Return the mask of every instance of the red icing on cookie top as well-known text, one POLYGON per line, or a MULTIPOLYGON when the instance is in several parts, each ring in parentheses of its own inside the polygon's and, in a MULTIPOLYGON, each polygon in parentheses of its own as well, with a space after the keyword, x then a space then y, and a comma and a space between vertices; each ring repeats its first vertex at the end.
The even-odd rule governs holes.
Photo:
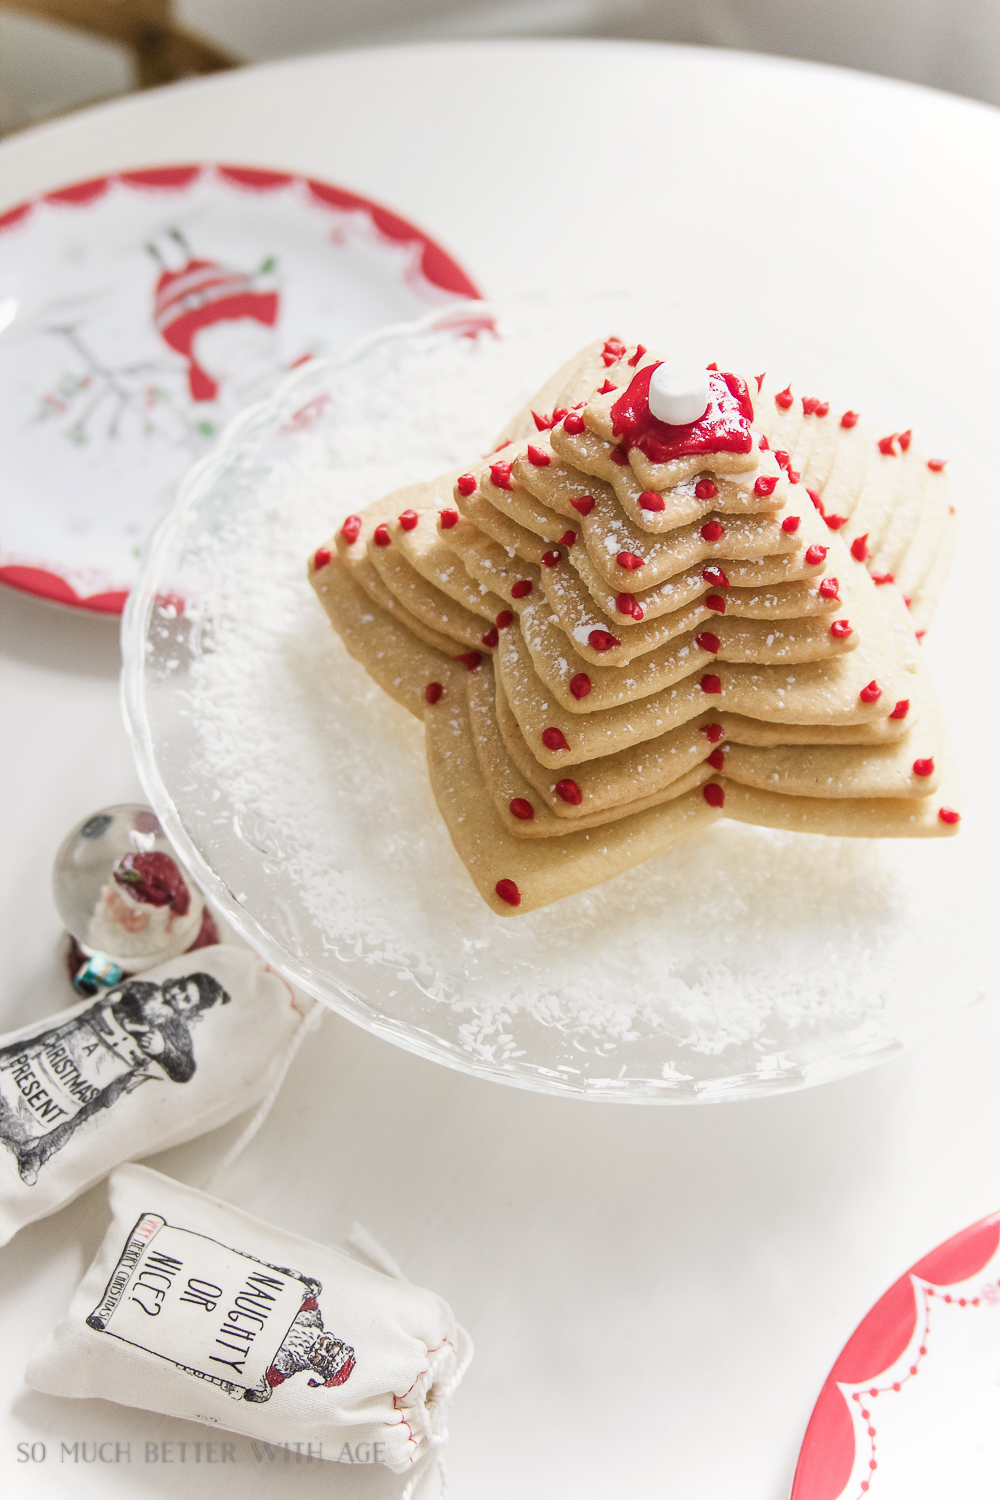
POLYGON ((895 445, 897 434, 892 433, 878 440, 877 445, 881 453, 885 456, 898 456, 895 445))
POLYGON ((766 371, 754 377, 758 388, 758 394, 761 390, 763 381, 766 375, 766 371))
POLYGON ((822 563, 825 559, 828 553, 829 548, 816 544, 812 544, 807 550, 805 554, 805 562, 811 566, 822 563))
POLYGON ((652 512, 662 512, 665 508, 665 503, 661 495, 656 492, 648 491, 639 495, 639 504, 642 509, 652 512))
POLYGON ((935 767, 933 757, 928 757, 915 760, 912 768, 913 774, 919 778, 926 778, 931 776, 934 772, 935 767))
POLYGON ((427 703, 432 705, 438 703, 444 694, 445 689, 441 683, 435 681, 427 684, 424 690, 424 696, 427 703))
POLYGON ((703 539, 711 543, 717 542, 725 536, 726 532, 721 522, 714 518, 701 527, 701 535, 703 539))
POLYGON ((313 561, 314 569, 317 571, 327 566, 331 560, 331 554, 329 550, 325 548, 318 548, 315 554, 313 561))
POLYGON ((824 418, 828 415, 830 408, 829 401, 822 401, 817 404, 815 411, 815 415, 819 418, 824 418))
POLYGON ((830 634, 837 639, 846 639, 854 632, 847 619, 841 619, 832 623, 830 627, 830 634))
POLYGON ((407 509, 398 516, 399 523, 403 530, 408 532, 414 530, 419 521, 419 516, 417 512, 411 509, 407 509))
POLYGON ((571 500, 571 504, 576 511, 584 516, 589 515, 593 509, 596 502, 592 495, 587 494, 571 500))
MULTIPOLYGON (((634 617, 637 608, 639 607, 635 598, 631 593, 625 592, 620 592, 616 598, 616 607, 618 612, 627 616, 634 617)), ((639 618, 643 618, 640 612, 639 618)))
POLYGON ((714 770, 720 772, 724 769, 725 761, 725 752, 721 746, 712 751, 705 759, 705 763, 713 767, 714 770))
POLYGON ((790 383, 785 389, 775 395, 775 402, 778 407, 784 410, 789 410, 793 403, 793 395, 792 395, 790 383))
POLYGON ((624 569, 631 572, 640 569, 644 564, 644 559, 637 554, 627 551, 621 551, 616 556, 616 562, 624 569))
POLYGON ((592 649, 599 652, 608 651, 619 645, 620 641, 609 632, 602 629, 594 629, 589 632, 588 642, 592 649))
POLYGON ((608 367, 619 360, 626 351, 626 346, 618 339, 613 337, 605 341, 602 352, 602 356, 605 366, 608 367))
POLYGON ((528 444, 526 452, 531 464, 537 467, 542 467, 549 466, 551 462, 550 456, 543 450, 532 444, 528 444))
POLYGON ((512 815, 519 820, 524 821, 531 821, 534 817, 534 808, 530 801, 524 798, 514 797, 509 804, 509 809, 512 815))
POLYGON ((512 612, 505 609, 498 613, 496 617, 496 625, 500 631, 510 626, 514 617, 512 612))
POLYGON ((550 568, 557 566, 561 560, 562 554, 558 549, 551 549, 543 554, 541 560, 542 564, 550 568))
POLYGON ((897 702, 888 717, 891 719, 898 720, 905 718, 909 712, 910 700, 903 699, 897 702))
POLYGON ((703 500, 715 498, 718 494, 718 488, 711 479, 702 479, 697 484, 695 488, 695 493, 696 497, 703 500))
POLYGON ((790 456, 788 452, 784 450, 776 449, 774 452, 774 457, 780 468, 786 471, 790 468, 790 456))
POLYGON ((720 566, 714 564, 709 564, 702 570, 702 579, 709 584, 726 589, 731 586, 728 578, 720 566))
POLYGON ((524 598, 531 594, 533 587, 533 581, 526 579, 515 581, 511 588, 511 598, 518 599, 524 598))
POLYGON ((439 515, 440 525, 442 529, 451 529, 456 525, 459 519, 459 512, 451 507, 440 511, 439 515))
POLYGON ((555 791, 560 798, 567 803, 578 807, 583 802, 583 794, 575 781, 569 778, 558 781, 555 785, 555 791))
POLYGON ((721 679, 715 674, 705 674, 701 679, 699 685, 702 691, 707 694, 720 694, 722 691, 721 679))
POLYGON ((551 752, 569 750, 569 744, 561 730, 556 727, 548 727, 542 731, 541 737, 543 745, 551 752))
POLYGON ((948 825, 955 825, 959 823, 960 819, 960 814, 955 810, 942 806, 938 812, 938 817, 941 822, 948 825))
POLYGON ((801 402, 804 415, 814 415, 820 403, 818 398, 812 397, 802 397, 801 402))
POLYGON ((567 530, 560 539, 560 545, 564 546, 571 549, 577 539, 577 533, 572 530, 567 530))
POLYGON ((507 904, 513 907, 519 906, 522 898, 516 883, 512 879, 502 878, 496 882, 495 889, 496 895, 507 904))
POLYGON ((598 389, 597 394, 608 394, 619 388, 610 382, 610 380, 606 379, 603 385, 598 389))
POLYGON ((714 655, 718 653, 720 649, 720 642, 718 636, 711 632, 707 631, 703 631, 696 636, 695 644, 702 650, 708 652, 714 655))
POLYGON ((477 487, 477 481, 475 476, 470 473, 462 474, 457 480, 456 484, 459 491, 463 496, 468 496, 472 494, 477 487))
POLYGON ((813 504, 815 508, 821 515, 824 514, 824 507, 822 499, 818 492, 813 489, 807 487, 806 492, 813 504))
POLYGON ((634 353, 626 363, 633 368, 637 367, 640 361, 647 351, 646 345, 638 344, 634 353))
POLYGON ((878 586, 895 583, 894 575, 890 572, 884 572, 872 571, 870 575, 874 583, 878 586))
POLYGON ((373 539, 376 546, 381 547, 388 547, 391 543, 391 538, 386 524, 382 523, 375 528, 373 535, 373 539))
POLYGON ((490 465, 490 474, 493 485, 498 488, 509 491, 512 489, 511 471, 513 465, 509 462, 499 462, 490 465))
POLYGON ((650 381, 657 364, 651 364, 640 370, 611 409, 612 429, 626 451, 636 446, 652 463, 665 463, 681 457, 714 452, 748 453, 752 446, 751 426, 753 410, 745 384, 738 376, 709 371, 709 404, 706 413, 695 422, 678 425, 664 424, 651 414, 648 400, 650 381))
POLYGON ((839 582, 836 577, 832 576, 822 580, 818 589, 819 594, 822 598, 830 600, 839 600, 839 582))
POLYGON ((580 700, 590 693, 592 686, 589 676, 585 672, 581 672, 574 675, 569 684, 570 690, 575 699, 580 700))
POLYGON ((478 670, 481 664, 482 657, 480 652, 474 650, 456 655, 452 659, 465 665, 467 671, 472 672, 478 670))
POLYGON ((876 702, 882 697, 883 690, 874 679, 859 691, 859 699, 866 704, 876 702))
POLYGON ((766 476, 762 475, 755 480, 754 491, 755 495, 759 497, 767 497, 773 494, 778 482, 778 476, 766 476))
POLYGON ((908 451, 912 441, 912 429, 909 429, 897 435, 897 439, 900 449, 904 452, 908 451))
POLYGON ((340 533, 350 546, 356 542, 362 527, 362 518, 358 515, 352 514, 347 517, 342 525, 340 533))
POLYGON ((725 793, 723 787, 717 783, 713 782, 707 782, 702 789, 704 799, 709 806, 716 808, 723 808, 725 800, 725 793))
POLYGON ((579 414, 570 412, 565 418, 563 424, 565 431, 571 435, 578 435, 584 432, 585 425, 584 420, 579 414))
POLYGON ((716 723, 711 723, 700 727, 700 731, 705 735, 710 743, 715 744, 722 740, 724 734, 723 725, 716 723))
POLYGON ((800 517, 796 516, 790 516, 783 519, 781 527, 782 531, 789 534, 793 534, 798 531, 800 523, 800 517))
POLYGON ((498 629, 495 625, 488 629, 486 633, 481 637, 482 644, 487 648, 492 649, 496 647, 499 640, 499 634, 498 629))
POLYGON ((830 514, 824 514, 824 520, 829 529, 834 530, 839 530, 846 524, 848 517, 840 515, 830 514))
POLYGON ((707 595, 704 602, 706 607, 714 612, 722 614, 726 614, 726 600, 719 594, 712 593, 707 595))
POLYGON ((863 562, 869 557, 868 542, 868 537, 869 533, 866 533, 856 538, 851 544, 850 550, 852 557, 859 561, 863 562))
POLYGON ((948 460, 940 458, 929 458, 927 461, 927 467, 933 472, 941 472, 944 468, 948 460))
POLYGON ((620 467, 624 467, 628 465, 628 458, 627 453, 624 448, 619 445, 610 449, 608 456, 614 463, 620 467))
POLYGON ((851 429, 856 425, 859 420, 859 413, 849 410, 844 412, 841 418, 840 426, 845 429, 851 429))

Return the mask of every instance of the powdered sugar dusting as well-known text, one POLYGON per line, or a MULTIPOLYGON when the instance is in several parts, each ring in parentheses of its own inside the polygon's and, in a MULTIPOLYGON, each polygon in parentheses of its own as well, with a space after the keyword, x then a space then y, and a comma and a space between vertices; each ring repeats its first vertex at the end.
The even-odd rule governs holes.
MULTIPOLYGON (((885 1054, 931 1019, 948 994, 972 998, 981 980, 933 935, 988 916, 971 871, 978 853, 974 823, 956 840, 901 843, 796 836, 721 822, 677 849, 594 890, 512 921, 496 918, 482 903, 454 852, 429 791, 420 726, 376 688, 335 637, 306 580, 305 560, 347 515, 395 486, 471 460, 492 446, 506 418, 574 347, 574 332, 552 317, 540 327, 523 319, 502 338, 429 335, 390 341, 347 368, 311 377, 298 419, 290 403, 261 420, 189 509, 162 561, 159 587, 188 601, 180 621, 170 605, 153 615, 147 698, 160 772, 194 846, 251 917, 280 945, 299 978, 348 1013, 433 1054, 540 1087, 586 1088, 609 1097, 714 1097, 822 1078, 885 1054)), ((577 314, 578 342, 604 329, 577 314)))

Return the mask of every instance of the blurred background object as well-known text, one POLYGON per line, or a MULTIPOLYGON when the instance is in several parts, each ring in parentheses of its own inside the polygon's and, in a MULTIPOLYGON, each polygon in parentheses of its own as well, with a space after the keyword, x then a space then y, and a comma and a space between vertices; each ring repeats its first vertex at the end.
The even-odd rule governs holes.
POLYGON ((335 48, 493 37, 585 37, 676 42, 772 53, 865 70, 1000 104, 1000 0, 279 0, 115 0, 0 0, 0 133, 7 133, 89 102, 180 78, 249 62, 259 62, 335 48))

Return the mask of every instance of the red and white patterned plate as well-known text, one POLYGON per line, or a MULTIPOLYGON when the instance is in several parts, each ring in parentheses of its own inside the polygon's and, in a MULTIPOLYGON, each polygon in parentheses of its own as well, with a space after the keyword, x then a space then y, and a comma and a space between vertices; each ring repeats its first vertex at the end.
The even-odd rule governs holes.
POLYGON ((815 1406, 800 1454, 790 1500, 919 1500, 923 1497, 959 1497, 963 1500, 991 1500, 1000 1493, 1000 1216, 999 1212, 963 1230, 916 1263, 872 1308, 839 1355, 815 1406))
POLYGON ((9 210, 0 222, 0 581, 45 598, 100 612, 119 613, 133 581, 140 545, 173 496, 178 479, 239 409, 264 395, 292 368, 315 356, 333 354, 374 328, 419 317, 440 304, 481 295, 463 270, 419 229, 368 200, 328 184, 291 174, 229 165, 188 165, 131 171, 76 184, 9 210))

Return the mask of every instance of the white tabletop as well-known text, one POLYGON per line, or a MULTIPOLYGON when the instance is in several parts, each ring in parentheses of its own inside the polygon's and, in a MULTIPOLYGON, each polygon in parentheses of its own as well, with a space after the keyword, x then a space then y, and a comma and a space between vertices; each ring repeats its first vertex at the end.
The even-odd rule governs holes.
MULTIPOLYGON (((436 1068, 328 1016, 317 1040, 297 1060, 269 1121, 219 1189, 241 1207, 324 1241, 361 1219, 415 1278, 448 1297, 479 1351, 454 1406, 448 1461, 454 1497, 667 1495, 689 1500, 776 1500, 787 1495, 804 1425, 829 1366, 860 1317, 900 1271, 945 1237, 1000 1205, 999 1018, 995 995, 903 1059, 837 1085, 753 1103, 685 1109, 582 1104, 519 1093, 436 1068)), ((998 182, 1000 117, 985 107, 859 75, 735 54, 643 46, 501 43, 333 55, 242 72, 140 96, 32 132, 0 145, 0 208, 68 182, 142 164, 216 159, 308 171, 376 198, 427 228, 496 296, 629 285, 676 303, 679 339, 704 338, 738 358, 728 331, 736 320, 747 357, 881 401, 887 420, 921 419, 937 447, 963 454, 956 482, 997 491, 990 454, 963 397, 972 370, 990 372, 1000 336, 998 182)), ((118 709, 115 625, 3 592, 4 963, 0 1026, 5 1030, 68 1004, 47 880, 53 852, 72 821, 102 805, 141 797, 118 709)), ((1 1251, 0 1473, 24 1496, 239 1493, 331 1494, 330 1475, 302 1466, 263 1470, 248 1451, 232 1473, 145 1464, 145 1440, 201 1435, 196 1429, 100 1402, 66 1403, 25 1392, 20 1377, 29 1349, 58 1318, 107 1221, 102 1187, 1 1251), (129 1465, 61 1464, 59 1444, 78 1440, 131 1442, 129 1465), (46 1443, 45 1462, 20 1462, 22 1443, 46 1443)), ((232 1128, 153 1163, 200 1186, 232 1128)), ((334 1494, 376 1493, 351 1474, 337 1476, 334 1494)))

